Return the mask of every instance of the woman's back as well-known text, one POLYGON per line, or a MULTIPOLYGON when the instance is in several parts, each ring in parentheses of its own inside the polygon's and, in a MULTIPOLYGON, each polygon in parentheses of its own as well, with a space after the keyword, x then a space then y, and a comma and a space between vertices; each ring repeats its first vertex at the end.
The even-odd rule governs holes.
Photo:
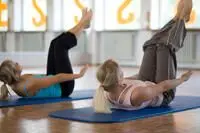
POLYGON ((148 87, 148 85, 152 85, 155 83, 151 82, 145 82, 138 80, 134 80, 124 79, 123 82, 122 82, 125 87, 124 88, 119 94, 117 100, 112 99, 110 95, 107 92, 106 96, 114 108, 129 110, 136 110, 144 108, 148 106, 158 106, 162 103, 162 99, 163 99, 162 95, 158 96, 151 100, 143 102, 140 106, 136 106, 132 105, 131 96, 133 92, 134 94, 134 89, 138 87, 148 87))
POLYGON ((32 82, 33 82, 34 79, 38 79, 52 76, 53 75, 45 76, 47 75, 43 75, 37 74, 39 75, 23 75, 20 82, 16 84, 14 88, 15 88, 14 90, 19 96, 26 97, 36 97, 34 98, 39 97, 60 97, 61 95, 61 89, 60 84, 54 84, 50 86, 43 88, 40 89, 36 91, 31 91, 26 87, 32 82))

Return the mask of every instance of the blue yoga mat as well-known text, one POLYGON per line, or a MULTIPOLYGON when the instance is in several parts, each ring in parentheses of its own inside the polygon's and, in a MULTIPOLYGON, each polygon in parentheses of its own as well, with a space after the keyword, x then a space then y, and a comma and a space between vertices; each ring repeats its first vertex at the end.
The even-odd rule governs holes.
POLYGON ((71 101, 78 100, 89 99, 93 97, 95 91, 93 90, 86 90, 82 91, 74 91, 70 97, 62 98, 61 97, 57 98, 17 98, 13 96, 14 97, 12 97, 8 100, 4 101, 0 101, 0 108, 5 107, 21 106, 26 105, 40 104, 51 103, 66 101, 71 101))
POLYGON ((115 110, 114 109, 112 114, 101 114, 95 113, 91 107, 85 108, 76 109, 72 109, 54 112, 50 114, 50 117, 58 118, 62 119, 78 121, 82 122, 97 123, 113 123, 122 122, 140 119, 145 118, 162 115, 172 113, 183 111, 200 107, 200 97, 184 96, 177 96, 174 101, 168 107, 164 107, 148 108, 140 110, 134 111, 115 110))

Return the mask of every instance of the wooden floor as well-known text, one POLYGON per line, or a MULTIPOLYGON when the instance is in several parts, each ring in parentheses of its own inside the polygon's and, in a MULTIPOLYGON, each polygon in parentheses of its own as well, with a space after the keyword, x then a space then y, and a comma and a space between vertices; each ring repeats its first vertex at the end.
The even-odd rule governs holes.
MULTIPOLYGON (((29 106, 9 108, 0 108, 0 133, 200 133, 200 109, 193 110, 172 114, 155 117, 122 123, 114 124, 92 124, 56 119, 48 117, 49 113, 54 111, 71 108, 75 108, 91 106, 91 100, 82 100, 70 103, 68 102, 64 102, 52 104, 48 104, 29 106)), ((184 84, 179 87, 178 90, 177 95, 187 95, 200 96, 200 72, 196 71, 193 76, 191 80, 184 84)), ((96 68, 94 68, 89 70, 89 71, 83 79, 77 81, 76 89, 85 88, 89 87, 94 88, 98 85, 94 77, 96 68)), ((131 73, 135 74, 138 69, 124 68, 125 72, 125 76, 131 73)), ((79 68, 76 68, 75 71, 79 71, 79 68)), ((29 69, 25 72, 31 72, 29 69)))

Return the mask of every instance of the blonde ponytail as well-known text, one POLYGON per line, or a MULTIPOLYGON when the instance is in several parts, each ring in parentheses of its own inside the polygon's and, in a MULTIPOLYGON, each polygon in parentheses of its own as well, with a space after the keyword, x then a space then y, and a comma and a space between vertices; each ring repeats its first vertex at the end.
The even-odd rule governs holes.
POLYGON ((101 85, 96 91, 96 92, 94 96, 93 103, 93 107, 95 111, 95 112, 100 113, 112 113, 112 111, 111 111, 109 102, 105 96, 104 93, 104 89, 101 85))
POLYGON ((116 89, 119 84, 119 82, 123 77, 123 72, 121 72, 121 70, 119 66, 115 61, 111 60, 107 60, 101 65, 97 71, 96 75, 97 79, 101 84, 101 85, 96 91, 96 93, 93 99, 93 107, 95 111, 95 112, 100 113, 112 113, 111 108, 111 103, 110 103, 105 95, 106 92, 110 93, 113 89, 116 89))

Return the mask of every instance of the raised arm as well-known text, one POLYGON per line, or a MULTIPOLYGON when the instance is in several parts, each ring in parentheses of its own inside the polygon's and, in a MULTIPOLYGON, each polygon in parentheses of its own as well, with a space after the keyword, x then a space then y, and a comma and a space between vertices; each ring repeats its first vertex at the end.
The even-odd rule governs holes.
POLYGON ((138 76, 138 74, 136 74, 134 75, 129 77, 125 77, 125 79, 136 80, 137 80, 138 76))
POLYGON ((39 78, 31 79, 28 83, 26 87, 28 91, 30 91, 34 92, 42 88, 45 88, 57 83, 61 83, 67 81, 77 79, 83 77, 88 68, 87 64, 86 66, 84 66, 81 70, 79 74, 71 74, 61 73, 54 76, 45 77, 43 78, 39 78))
POLYGON ((160 94, 161 94, 166 91, 177 87, 178 86, 189 79, 192 74, 192 73, 193 72, 189 71, 185 73, 180 77, 180 78, 172 80, 166 80, 159 83, 155 85, 150 85, 145 87, 141 87, 135 88, 135 89, 132 94, 131 99, 132 104, 136 106, 139 106, 144 102, 152 99, 160 94))

